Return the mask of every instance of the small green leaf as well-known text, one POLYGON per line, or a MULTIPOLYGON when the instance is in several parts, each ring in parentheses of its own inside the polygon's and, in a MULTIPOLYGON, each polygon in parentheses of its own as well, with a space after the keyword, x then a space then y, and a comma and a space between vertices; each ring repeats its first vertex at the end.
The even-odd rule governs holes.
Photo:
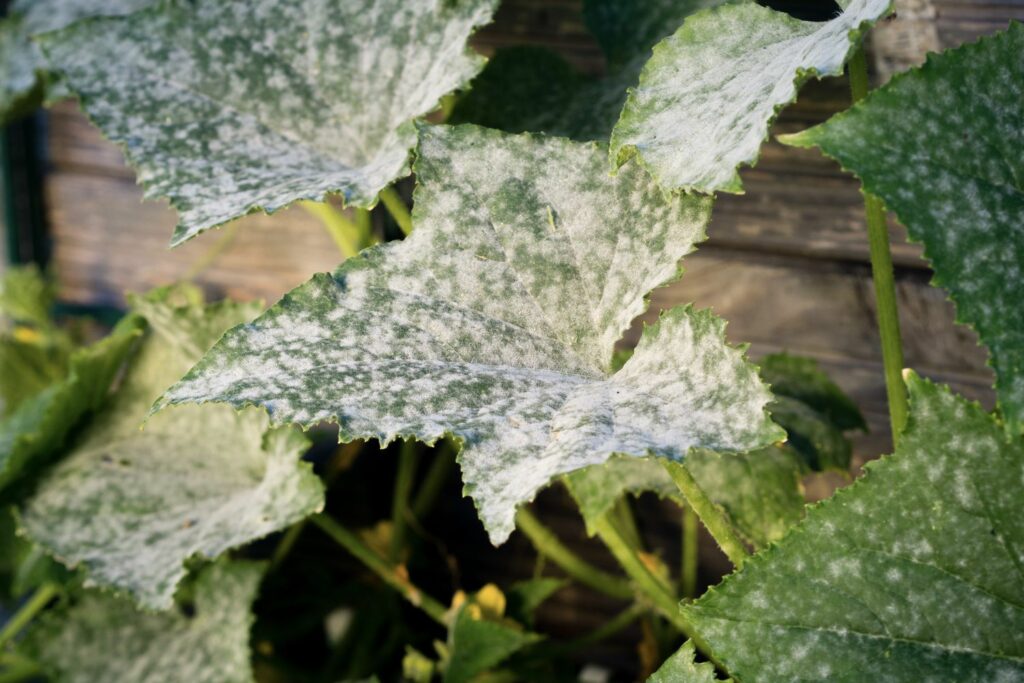
POLYGON ((323 486, 307 464, 298 462, 307 441, 292 429, 270 429, 265 413, 253 409, 239 413, 226 406, 180 406, 153 417, 139 430, 152 402, 208 348, 228 326, 250 319, 259 307, 224 303, 206 307, 192 302, 180 308, 168 300, 178 293, 160 291, 134 301, 136 313, 145 317, 150 329, 123 383, 106 411, 98 416, 64 461, 47 474, 22 512, 22 524, 28 536, 70 565, 85 564, 91 582, 131 592, 143 605, 154 608, 170 607, 177 583, 185 576, 184 562, 194 555, 214 559, 226 550, 282 529, 323 507, 323 486))
POLYGON ((506 592, 507 602, 507 613, 509 617, 527 626, 532 626, 534 611, 557 591, 569 584, 569 580, 549 577, 543 577, 514 583, 506 592))
POLYGON ((580 140, 607 140, 625 101, 628 87, 635 85, 653 44, 675 31, 687 16, 701 8, 719 4, 724 0, 658 0, 639 2, 632 0, 587 0, 584 4, 584 17, 588 27, 597 39, 608 60, 607 74, 601 78, 591 78, 581 74, 559 54, 543 48, 524 46, 500 49, 471 84, 472 88, 459 99, 449 119, 450 123, 473 123, 510 132, 544 132, 580 140))
POLYGON ((683 611, 720 662, 741 681, 795 681, 799 680, 916 682, 1015 681, 1024 677, 1024 525, 1020 507, 1024 442, 1007 434, 982 408, 910 373, 911 415, 896 454, 869 464, 864 477, 829 500, 809 510, 805 520, 776 545, 746 562, 743 568, 683 611))
POLYGON ((861 178, 866 190, 882 198, 906 227, 911 238, 924 244, 925 253, 935 272, 934 283, 947 289, 956 304, 959 321, 973 326, 990 351, 1000 406, 1010 429, 1019 434, 1024 427, 1024 280, 1021 274, 1024 252, 1024 145, 1024 25, 1014 22, 1007 31, 937 56, 933 55, 922 68, 900 75, 847 112, 802 133, 781 138, 784 143, 800 146, 816 146, 861 178))
POLYGON ((821 414, 839 431, 847 431, 856 429, 867 430, 867 425, 856 403, 839 388, 821 368, 817 361, 811 358, 783 353, 766 355, 759 362, 761 378, 770 385, 773 394, 797 400, 821 414))
POLYGON ((497 0, 381 0, 370 5, 352 0, 199 0, 162 5, 126 18, 78 25, 44 37, 40 45, 81 99, 84 109, 105 134, 122 145, 150 197, 167 196, 181 217, 172 242, 175 246, 203 231, 254 211, 274 212, 299 199, 323 200, 328 193, 340 192, 348 204, 372 208, 381 189, 408 172, 408 155, 417 138, 412 120, 435 109, 441 96, 468 81, 484 63, 464 47, 472 30, 489 20, 497 0))
POLYGON ((137 317, 130 316, 120 322, 108 337, 90 346, 73 352, 67 364, 67 373, 63 379, 19 403, 16 408, 0 421, 0 489, 23 477, 31 476, 62 454, 62 446, 84 416, 97 410, 105 403, 110 386, 139 336, 142 323, 137 317))
POLYGON ((158 681, 162 683, 250 683, 254 680, 250 660, 249 633, 253 620, 251 606, 256 596, 264 566, 258 563, 221 561, 201 571, 195 580, 194 597, 187 613, 181 604, 171 611, 162 613, 140 612, 129 600, 89 590, 72 606, 58 609, 33 626, 21 648, 26 655, 39 662, 50 675, 63 683, 158 681))
MULTIPOLYGON (((54 285, 34 266, 10 267, 0 279, 0 315, 11 323, 29 324, 44 329, 52 327, 51 312, 56 296, 54 285)), ((0 329, 9 326, 5 324, 0 329)))
POLYGON ((687 640, 680 649, 664 662, 660 668, 647 679, 647 683, 731 683, 732 679, 719 679, 716 674, 714 665, 706 662, 702 663, 696 663, 696 650, 692 641, 687 640))
POLYGON ((553 138, 508 135, 471 126, 423 128, 417 166, 416 229, 407 240, 370 249, 329 275, 315 276, 250 325, 235 328, 162 399, 162 404, 214 401, 266 407, 274 420, 310 425, 329 418, 340 423, 341 439, 416 437, 429 442, 451 433, 463 443, 461 462, 465 484, 494 543, 503 542, 514 528, 515 509, 556 476, 625 453, 682 459, 692 445, 739 451, 783 438, 763 409, 770 397, 753 368, 724 338, 724 323, 708 312, 678 307, 646 330, 634 356, 616 374, 610 374, 613 346, 644 305, 647 292, 677 275, 677 261, 703 237, 710 201, 705 198, 665 196, 639 168, 609 177, 602 147, 553 138))
POLYGON ((492 620, 474 617, 469 604, 460 608, 455 617, 449 633, 448 647, 450 655, 443 679, 445 683, 467 683, 476 676, 496 666, 520 649, 541 639, 540 635, 526 631, 507 620, 492 620))
POLYGON ((675 34, 656 45, 651 59, 644 66, 638 87, 631 91, 611 138, 611 160, 618 167, 635 154, 664 187, 674 189, 738 192, 743 191, 737 168, 742 164, 753 164, 776 111, 795 99, 799 85, 812 76, 840 75, 847 56, 855 49, 866 27, 888 13, 892 0, 839 0, 843 12, 828 22, 806 22, 751 2, 737 2, 692 15, 675 34))

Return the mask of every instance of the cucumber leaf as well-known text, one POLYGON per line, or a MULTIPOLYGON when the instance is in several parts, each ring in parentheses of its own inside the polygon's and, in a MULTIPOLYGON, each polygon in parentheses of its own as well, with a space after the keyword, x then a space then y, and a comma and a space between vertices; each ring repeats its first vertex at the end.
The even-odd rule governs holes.
POLYGON ((708 9, 689 17, 676 33, 657 44, 640 77, 639 86, 631 91, 612 134, 610 154, 614 165, 619 167, 635 154, 666 189, 739 192, 743 191, 737 168, 742 164, 753 164, 777 111, 795 99, 799 85, 810 78, 841 74, 847 56, 853 52, 866 28, 889 12, 892 0, 838 0, 843 12, 827 22, 802 21, 752 2, 739 2, 708 9))
POLYGON ((1009 428, 1019 434, 1024 427, 1024 280, 1020 271, 1024 262, 1024 94, 1024 25, 1015 22, 1005 32, 930 58, 923 67, 898 76, 850 110, 804 132, 781 138, 784 143, 800 146, 817 146, 861 179, 866 190, 882 198, 907 228, 910 238, 922 243, 935 273, 934 283, 947 289, 955 303, 959 321, 973 326, 990 352, 1000 406, 1009 428))
POLYGON ((978 406, 908 372, 911 406, 909 423, 895 454, 867 465, 864 477, 826 501, 809 509, 805 519, 779 543, 747 561, 742 568, 695 603, 683 606, 684 614, 728 671, 740 680, 923 681, 944 682, 1018 680, 1024 675, 1024 518, 1020 515, 1021 481, 1024 445, 1018 437, 1008 437, 1000 424, 978 406))
POLYGON ((706 662, 702 663, 696 663, 696 649, 692 641, 687 640, 679 650, 666 660, 658 670, 647 679, 647 683, 731 683, 732 679, 719 679, 716 674, 714 665, 706 662))
POLYGON ((307 464, 298 461, 306 446, 305 438, 291 429, 270 429, 266 415, 257 409, 239 413, 226 406, 183 406, 153 417, 139 430, 152 402, 208 348, 228 326, 252 318, 257 307, 227 303, 205 306, 192 302, 180 307, 173 303, 172 292, 161 291, 133 301, 137 315, 144 317, 150 328, 123 382, 106 411, 96 418, 62 463, 51 470, 21 512, 21 524, 30 538, 69 565, 85 565, 90 582, 129 592, 148 608, 170 608, 177 583, 186 575, 185 562, 195 554, 212 559, 229 549, 286 527, 323 507, 323 486, 307 464))
POLYGON ((160 681, 164 683, 251 683, 254 679, 250 658, 249 633, 254 619, 251 610, 264 568, 262 564, 242 561, 221 561, 202 570, 195 579, 190 600, 181 602, 171 611, 159 613, 141 612, 129 600, 96 591, 88 591, 70 607, 58 608, 31 627, 21 649, 26 655, 39 662, 53 679, 68 683, 94 683, 98 681, 160 681))
POLYGON ((609 177, 598 145, 463 126, 422 129, 412 236, 404 241, 376 247, 296 289, 254 323, 233 329, 158 404, 214 401, 265 407, 274 421, 311 425, 327 419, 339 422, 341 439, 414 437, 430 442, 450 433, 462 442, 461 462, 466 493, 472 496, 493 542, 502 543, 513 530, 515 510, 554 477, 622 453, 682 459, 693 445, 741 451, 782 438, 763 410, 770 396, 740 351, 726 345, 722 321, 708 312, 678 307, 646 330, 635 354, 620 371, 610 374, 614 343, 645 304, 644 295, 677 275, 677 261, 703 237, 710 205, 708 198, 666 197, 639 168, 609 177))
POLYGON ((412 120, 433 110, 443 95, 467 82, 482 66, 483 59, 466 51, 466 41, 474 29, 489 20, 497 0, 383 0, 369 4, 353 0, 197 0, 163 5, 123 18, 76 25, 41 38, 42 49, 80 99, 86 112, 108 137, 122 145, 149 197, 167 196, 180 215, 172 242, 175 246, 203 231, 255 211, 273 212, 301 199, 323 200, 328 193, 341 193, 348 204, 372 208, 381 189, 408 172, 408 152, 417 139, 412 120))

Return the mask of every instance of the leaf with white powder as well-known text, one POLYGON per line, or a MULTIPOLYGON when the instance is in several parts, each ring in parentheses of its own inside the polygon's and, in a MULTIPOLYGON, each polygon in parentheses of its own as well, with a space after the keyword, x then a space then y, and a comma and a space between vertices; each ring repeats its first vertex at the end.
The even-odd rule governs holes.
POLYGON ((683 612, 728 671, 742 681, 795 681, 800 680, 914 682, 1017 681, 1024 677, 1024 517, 1020 514, 1021 478, 1024 473, 1024 446, 1018 437, 1008 438, 1001 425, 979 407, 910 373, 911 418, 895 454, 867 465, 865 477, 814 508, 781 542, 746 562, 743 568, 691 605, 683 605, 683 612))
POLYGON ((129 600, 89 590, 72 606, 47 615, 31 629, 21 651, 40 663, 56 682, 75 683, 158 681, 162 683, 251 683, 254 679, 250 658, 249 635, 253 620, 251 608, 257 593, 264 566, 253 562, 223 561, 204 569, 196 578, 189 610, 182 604, 168 613, 142 613, 129 600))
POLYGON ((924 244, 925 253, 935 272, 934 283, 947 289, 956 304, 959 321, 972 325, 990 351, 1000 406, 1010 429, 1019 434, 1024 425, 1024 152, 1024 25, 1015 23, 1005 32, 929 59, 924 67, 897 77, 849 111, 805 132, 783 138, 783 143, 817 147, 862 179, 865 189, 882 198, 906 227, 911 238, 924 244))
POLYGON ((711 202, 706 198, 665 196, 639 168, 608 176, 603 147, 554 138, 509 135, 472 126, 423 128, 421 135, 413 234, 403 242, 374 247, 329 275, 317 275, 251 324, 235 328, 162 399, 163 404, 214 401, 265 407, 275 421, 310 425, 326 419, 339 422, 342 439, 415 437, 431 442, 449 433, 461 440, 464 484, 494 542, 503 542, 513 529, 515 509, 557 475, 607 460, 614 452, 682 459, 693 445, 742 451, 783 437, 764 412, 770 395, 740 351, 725 344, 723 322, 706 311, 675 308, 645 332, 632 359, 611 375, 613 345, 644 306, 647 292, 677 276, 677 262, 703 238, 711 202))
POLYGON ((307 443, 304 437, 289 428, 272 429, 263 411, 250 410, 239 413, 226 406, 180 406, 153 417, 139 430, 152 402, 210 346, 228 326, 250 319, 257 308, 233 303, 173 307, 165 291, 135 301, 135 309, 145 317, 151 328, 108 410, 98 417, 62 463, 49 472, 22 511, 22 524, 28 536, 69 565, 85 564, 90 582, 127 591, 149 608, 169 608, 178 582, 186 575, 184 563, 195 554, 209 558, 288 526, 323 507, 323 487, 309 466, 298 461, 307 443))
POLYGON ((149 197, 167 196, 181 217, 172 241, 175 246, 205 230, 258 210, 273 212, 299 199, 323 200, 328 193, 340 193, 347 204, 371 208, 382 188, 408 172, 409 150, 417 140, 412 120, 433 110, 443 95, 469 81, 484 61, 466 50, 466 41, 475 28, 489 20, 497 0, 391 0, 371 2, 364 0, 198 0, 164 5, 123 18, 78 24, 43 38, 43 51, 80 97, 85 110, 106 135, 122 145, 149 197))
POLYGON ((811 76, 841 75, 844 63, 858 43, 866 27, 888 13, 892 0, 839 0, 843 12, 827 22, 807 22, 751 2, 729 4, 692 15, 676 33, 655 46, 654 53, 641 74, 639 86, 631 92, 612 135, 610 155, 616 167, 636 155, 666 189, 739 192, 743 189, 736 169, 742 164, 753 164, 770 125, 778 110, 795 99, 798 87, 811 76))

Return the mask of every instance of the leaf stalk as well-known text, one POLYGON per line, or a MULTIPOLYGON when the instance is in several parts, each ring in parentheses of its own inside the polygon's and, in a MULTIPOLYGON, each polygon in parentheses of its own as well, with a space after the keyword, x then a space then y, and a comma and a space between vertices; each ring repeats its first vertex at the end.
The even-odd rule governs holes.
POLYGON ((725 512, 709 498, 689 472, 686 465, 673 464, 666 469, 686 499, 687 505, 703 523, 705 527, 735 567, 740 567, 748 555, 748 550, 726 517, 725 512))

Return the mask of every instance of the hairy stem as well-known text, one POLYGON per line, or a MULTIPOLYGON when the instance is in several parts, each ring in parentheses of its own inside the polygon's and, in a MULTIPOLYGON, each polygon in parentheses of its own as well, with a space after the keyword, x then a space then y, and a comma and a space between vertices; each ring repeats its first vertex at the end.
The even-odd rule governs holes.
POLYGON ((696 647, 712 661, 709 646, 679 609, 678 600, 669 591, 658 577, 654 575, 629 545, 607 514, 597 520, 595 527, 597 534, 632 580, 637 588, 671 624, 695 643, 696 647))
POLYGON ((412 604, 420 609, 435 621, 443 626, 447 626, 445 615, 446 611, 443 605, 412 584, 405 572, 397 568, 378 555, 371 549, 356 535, 325 514, 319 512, 308 519, 327 534, 412 604))
POLYGON ((684 598, 692 599, 696 597, 699 558, 698 535, 698 516, 690 505, 686 505, 683 510, 682 533, 681 580, 681 591, 684 598))
POLYGON ((448 479, 455 464, 455 459, 451 447, 446 444, 436 449, 434 459, 426 473, 412 502, 412 514, 417 519, 421 519, 433 506, 448 479))
POLYGON ((413 228, 411 215, 405 203, 394 188, 390 186, 381 191, 379 196, 386 209, 406 236, 410 235, 413 228))
POLYGON ((355 257, 358 253, 360 246, 358 239, 360 232, 360 227, 328 203, 322 202, 303 201, 298 204, 306 211, 320 220, 334 241, 344 259, 355 257))
POLYGON ((622 496, 615 503, 613 510, 614 519, 620 530, 633 548, 637 550, 644 550, 643 543, 635 517, 628 496, 622 496))
POLYGON ((0 648, 2 648, 16 636, 39 612, 43 610, 60 591, 60 585, 53 583, 45 583, 37 589, 33 595, 28 599, 8 621, 0 632, 0 648))
POLYGON ((529 539, 539 554, 543 555, 560 567, 571 577, 597 591, 616 598, 629 599, 635 595, 630 583, 623 579, 595 568, 564 546, 552 532, 548 529, 530 512, 525 508, 520 508, 516 517, 517 526, 529 539))
POLYGON ((415 441, 404 441, 401 447, 392 503, 392 529, 389 553, 390 562, 398 562, 405 540, 405 532, 408 522, 408 516, 410 509, 409 499, 416 470, 417 449, 415 441))
POLYGON ((732 563, 737 567, 741 566, 748 554, 747 549, 729 522, 721 508, 711 501, 693 478, 684 465, 665 467, 686 499, 687 504, 693 511, 732 563))
MULTIPOLYGON (((873 194, 863 191, 877 312, 877 319, 881 340, 884 371, 893 443, 896 444, 907 422, 908 408, 908 398, 902 375, 904 365, 894 280, 894 273, 884 203, 873 194)), ((850 62, 848 69, 852 98, 855 103, 864 98, 869 90, 867 66, 863 48, 860 48, 850 62)))

